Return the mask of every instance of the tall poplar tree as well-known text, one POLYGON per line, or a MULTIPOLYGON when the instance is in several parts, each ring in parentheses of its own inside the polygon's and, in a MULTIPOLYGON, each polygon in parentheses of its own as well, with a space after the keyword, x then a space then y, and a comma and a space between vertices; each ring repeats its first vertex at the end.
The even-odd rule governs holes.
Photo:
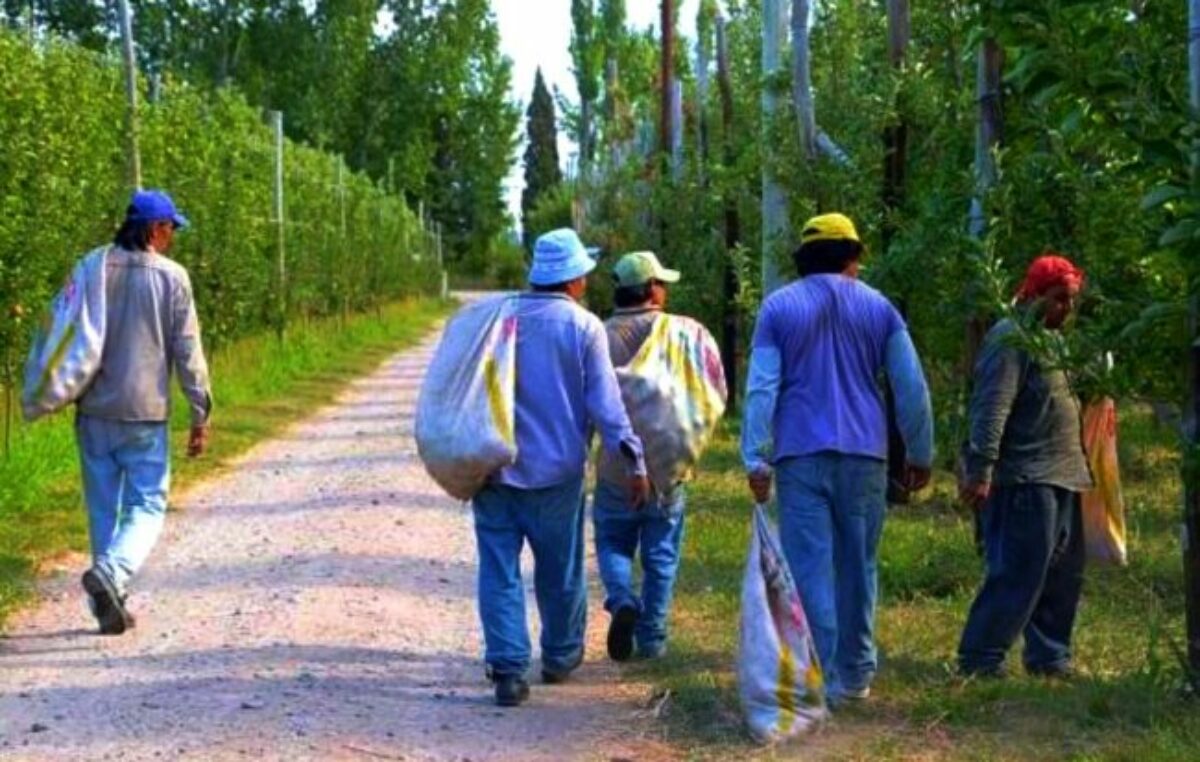
POLYGON ((526 247, 532 246, 526 222, 540 195, 561 183, 562 179, 558 153, 554 103, 539 68, 536 73, 535 84, 530 104, 527 110, 527 145, 524 156, 524 171, 525 187, 522 193, 522 213, 526 247))

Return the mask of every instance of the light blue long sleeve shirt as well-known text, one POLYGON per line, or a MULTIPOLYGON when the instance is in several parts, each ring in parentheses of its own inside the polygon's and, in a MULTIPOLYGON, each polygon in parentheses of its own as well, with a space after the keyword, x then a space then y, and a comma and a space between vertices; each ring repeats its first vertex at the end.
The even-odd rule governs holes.
POLYGON ((515 414, 517 462, 494 475, 493 482, 523 489, 542 489, 584 477, 591 433, 598 430, 605 451, 621 457, 629 464, 629 474, 646 474, 642 445, 632 428, 623 404, 602 321, 565 295, 534 293, 519 295, 517 309, 515 414))
POLYGON ((933 424, 929 392, 916 351, 902 320, 883 296, 858 281, 840 276, 811 276, 773 295, 761 311, 749 368, 742 435, 742 458, 748 472, 763 470, 779 459, 828 451, 883 459, 887 457, 886 419, 875 373, 883 369, 891 382, 896 401, 897 421, 912 464, 929 468, 933 460, 933 424))

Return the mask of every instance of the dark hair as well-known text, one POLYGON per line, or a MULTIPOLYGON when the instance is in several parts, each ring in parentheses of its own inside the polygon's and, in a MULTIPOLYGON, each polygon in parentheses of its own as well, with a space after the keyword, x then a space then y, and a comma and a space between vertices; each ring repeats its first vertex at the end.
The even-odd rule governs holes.
POLYGON ((531 285, 531 290, 536 293, 566 293, 570 284, 574 282, 574 280, 547 285, 531 285))
POLYGON ((613 297, 615 306, 619 308, 627 308, 641 305, 649 301, 652 296, 653 280, 642 284, 631 286, 619 286, 615 289, 613 297))
POLYGON ((833 274, 842 273, 853 262, 862 257, 863 245, 857 241, 841 239, 839 240, 822 240, 803 244, 793 252, 793 259, 800 277, 816 274, 833 274))
POLYGON ((135 211, 132 206, 128 208, 126 218, 117 232, 114 239, 114 245, 128 251, 147 251, 150 246, 152 227, 150 223, 134 221, 130 219, 135 211))

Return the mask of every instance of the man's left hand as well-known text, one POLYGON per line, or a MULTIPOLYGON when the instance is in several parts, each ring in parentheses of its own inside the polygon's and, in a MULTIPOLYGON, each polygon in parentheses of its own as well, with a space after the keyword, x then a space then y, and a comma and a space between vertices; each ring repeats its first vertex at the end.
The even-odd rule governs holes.
POLYGON ((928 486, 931 480, 932 473, 931 468, 909 464, 906 467, 904 477, 904 488, 910 492, 918 492, 928 486))
POLYGON ((188 458, 196 458, 202 456, 207 449, 209 438, 209 426, 205 424, 191 426, 187 451, 188 458))

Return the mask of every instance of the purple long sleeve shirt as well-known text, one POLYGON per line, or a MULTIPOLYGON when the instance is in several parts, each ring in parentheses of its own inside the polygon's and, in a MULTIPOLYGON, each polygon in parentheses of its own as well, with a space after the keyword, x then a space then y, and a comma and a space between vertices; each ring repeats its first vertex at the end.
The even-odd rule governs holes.
POLYGON ((646 474, 641 442, 634 433, 623 405, 602 322, 565 295, 534 293, 518 297, 515 414, 518 457, 516 463, 493 476, 494 482, 522 489, 539 489, 584 477, 592 429, 598 430, 605 451, 621 455, 628 461, 631 474, 646 474))

